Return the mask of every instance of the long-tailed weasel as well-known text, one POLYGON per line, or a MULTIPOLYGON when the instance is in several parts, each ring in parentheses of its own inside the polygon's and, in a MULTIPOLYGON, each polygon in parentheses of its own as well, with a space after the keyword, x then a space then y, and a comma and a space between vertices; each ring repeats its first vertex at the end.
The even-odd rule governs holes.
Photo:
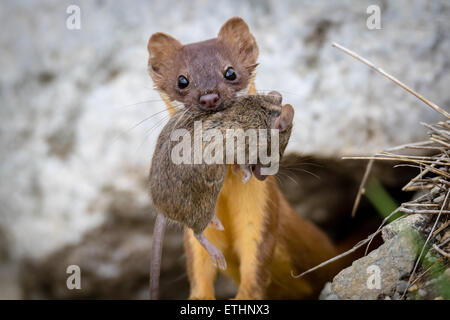
MULTIPOLYGON (((313 224, 299 217, 289 205, 281 193, 273 177, 261 181, 252 177, 248 183, 243 184, 241 176, 233 174, 229 166, 224 184, 218 198, 215 214, 223 224, 223 231, 208 227, 204 232, 207 239, 224 254, 227 264, 225 273, 239 285, 236 299, 301 299, 316 298, 324 284, 328 280, 338 271, 337 264, 328 265, 300 279, 291 278, 291 272, 297 274, 334 256, 337 252, 328 237, 313 224)), ((154 33, 148 42, 149 60, 149 71, 156 88, 166 103, 170 113, 174 113, 173 102, 179 102, 186 108, 196 108, 207 111, 214 110, 226 101, 241 93, 254 94, 254 74, 257 64, 258 46, 246 23, 239 17, 230 18, 221 28, 217 38, 195 43, 184 45, 174 38, 164 33, 154 33)), ((185 247, 187 258, 187 269, 191 287, 189 299, 215 299, 214 284, 217 271, 204 247, 199 243, 190 229, 185 230, 185 247)))

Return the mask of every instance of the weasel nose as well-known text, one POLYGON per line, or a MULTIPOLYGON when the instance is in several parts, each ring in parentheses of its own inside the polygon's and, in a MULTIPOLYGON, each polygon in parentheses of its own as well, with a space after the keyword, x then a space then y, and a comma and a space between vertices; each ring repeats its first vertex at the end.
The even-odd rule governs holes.
POLYGON ((201 107, 205 108, 206 109, 212 109, 216 106, 216 102, 220 99, 219 98, 218 94, 213 93, 211 94, 202 95, 199 99, 199 100, 201 107))

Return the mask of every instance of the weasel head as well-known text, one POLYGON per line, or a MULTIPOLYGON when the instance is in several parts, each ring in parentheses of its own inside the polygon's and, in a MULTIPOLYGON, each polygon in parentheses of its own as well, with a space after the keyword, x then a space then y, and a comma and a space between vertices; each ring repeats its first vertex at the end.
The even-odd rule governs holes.
POLYGON ((162 33, 154 33, 148 41, 149 63, 149 71, 157 90, 163 93, 172 101, 178 102, 190 109, 209 111, 222 108, 224 102, 236 97, 239 92, 247 90, 252 81, 257 64, 258 48, 256 41, 251 33, 247 24, 241 18, 235 17, 228 20, 221 28, 216 38, 200 42, 183 45, 177 40, 169 35, 162 33))

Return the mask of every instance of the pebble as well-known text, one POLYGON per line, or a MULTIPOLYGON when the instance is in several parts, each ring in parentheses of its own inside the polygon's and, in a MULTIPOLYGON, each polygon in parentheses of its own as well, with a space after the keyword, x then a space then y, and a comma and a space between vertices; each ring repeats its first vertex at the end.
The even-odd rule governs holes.
POLYGON ((427 291, 423 289, 419 289, 418 291, 418 295, 422 297, 425 297, 427 295, 427 291))
POLYGON ((408 284, 408 282, 404 280, 400 280, 397 285, 397 291, 401 293, 402 295, 403 293, 407 288, 408 284))
POLYGON ((417 285, 411 285, 413 286, 409 287, 408 291, 411 292, 418 290, 418 289, 417 285))

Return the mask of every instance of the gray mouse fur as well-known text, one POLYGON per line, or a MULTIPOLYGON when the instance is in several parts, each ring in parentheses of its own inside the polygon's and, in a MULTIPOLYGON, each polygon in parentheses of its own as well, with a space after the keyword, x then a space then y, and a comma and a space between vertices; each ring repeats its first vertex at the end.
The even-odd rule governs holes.
MULTIPOLYGON (((151 299, 157 296, 162 240, 167 218, 192 229, 197 240, 203 245, 210 255, 215 265, 222 269, 226 269, 226 262, 221 252, 210 243, 202 233, 209 224, 217 228, 223 228, 219 220, 214 214, 218 196, 223 186, 228 166, 224 160, 223 164, 174 164, 171 158, 171 150, 176 143, 170 140, 171 133, 176 129, 184 128, 193 136, 195 121, 202 121, 203 131, 210 129, 217 129, 221 131, 225 140, 226 129, 280 129, 279 144, 280 159, 286 147, 291 133, 293 116, 294 112, 292 106, 288 105, 281 106, 281 95, 277 92, 272 92, 267 95, 249 95, 233 99, 224 104, 222 109, 209 112, 205 111, 191 110, 177 111, 170 119, 159 135, 152 160, 149 179, 150 196, 158 213, 157 221, 155 225, 150 291, 151 299)), ((251 177, 252 172, 260 181, 266 177, 260 174, 261 164, 251 165, 247 163, 239 165, 241 169, 251 177)), ((248 160, 248 142, 246 142, 246 157, 248 160)), ((203 142, 204 148, 210 142, 203 142)), ((269 139, 267 146, 271 145, 269 139)))

